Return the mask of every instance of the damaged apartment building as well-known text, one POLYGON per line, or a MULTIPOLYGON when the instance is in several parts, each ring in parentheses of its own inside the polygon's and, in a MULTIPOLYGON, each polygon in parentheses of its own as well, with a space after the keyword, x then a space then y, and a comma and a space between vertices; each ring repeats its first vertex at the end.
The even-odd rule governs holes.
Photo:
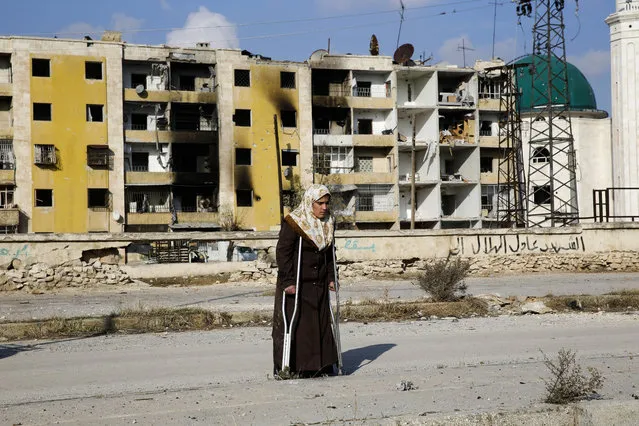
POLYGON ((496 63, 478 64, 476 69, 429 65, 409 60, 399 63, 384 55, 336 55, 320 48, 304 62, 279 61, 239 50, 212 49, 204 42, 190 48, 125 44, 117 32, 106 32, 101 40, 72 40, 0 36, 0 232, 58 233, 179 231, 232 229, 277 230, 282 216, 293 208, 300 189, 314 182, 328 185, 333 193, 340 227, 347 229, 434 229, 491 227, 495 222, 503 115, 500 109, 503 82, 487 69, 496 63))

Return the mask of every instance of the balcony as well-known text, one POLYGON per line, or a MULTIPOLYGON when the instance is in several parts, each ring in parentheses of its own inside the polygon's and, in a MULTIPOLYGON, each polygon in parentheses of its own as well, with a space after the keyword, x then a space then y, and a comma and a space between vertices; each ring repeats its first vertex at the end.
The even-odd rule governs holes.
POLYGON ((13 96, 13 85, 12 83, 4 82, 0 82, 0 96, 6 97, 10 97, 13 96))
POLYGON ((500 140, 499 136, 493 135, 493 133, 490 133, 487 135, 480 131, 479 144, 480 147, 489 148, 499 148, 500 140))
POLYGON ((125 102, 156 102, 164 103, 168 102, 191 103, 205 103, 212 104, 217 103, 217 93, 214 91, 197 91, 175 90, 153 90, 145 91, 140 94, 137 93, 135 88, 126 88, 124 91, 124 98, 125 102))
MULTIPOLYGON (((419 173, 415 173, 415 183, 416 187, 421 187, 432 186, 437 185, 438 181, 434 179, 426 179, 426 176, 422 177, 419 173)), ((400 174, 399 178, 398 183, 401 187, 411 186, 411 173, 406 173, 404 174, 400 174)))
POLYGON ((0 208, 0 226, 19 226, 19 209, 15 208, 9 208, 11 209, 4 208, 0 208))
MULTIPOLYGON (((126 225, 167 225, 171 223, 172 215, 170 212, 150 212, 148 213, 127 213, 126 225)), ((217 223, 219 220, 219 214, 216 212, 177 212, 177 223, 217 223)))
POLYGON ((353 146, 366 147, 394 147, 395 143, 395 137, 392 133, 387 135, 373 134, 360 134, 352 136, 352 142, 353 146))
POLYGON ((351 172, 349 173, 344 173, 325 175, 316 174, 316 181, 322 181, 330 185, 350 185, 383 184, 395 184, 395 177, 393 173, 365 173, 351 172))
POLYGON ((394 210, 389 211, 356 211, 355 218, 356 222, 370 222, 374 223, 379 222, 395 222, 398 218, 398 213, 394 210))
MULTIPOLYGON (((480 98, 479 103, 478 105, 480 110, 489 111, 499 111, 501 102, 499 98, 494 98, 487 97, 483 98, 480 98)), ((482 96, 480 93, 480 97, 482 96)))
POLYGON ((395 101, 390 97, 365 96, 361 88, 354 88, 353 91, 346 89, 338 89, 332 88, 328 91, 315 91, 313 94, 313 106, 320 107, 332 108, 336 107, 362 109, 393 109, 395 105, 395 101))
POLYGON ((159 172, 137 171, 127 171, 125 174, 125 185, 140 186, 161 186, 179 183, 180 184, 205 184, 214 183, 215 175, 211 173, 176 172, 159 172))
POLYGON ((0 169, 0 185, 15 185, 15 171, 11 169, 0 169))
POLYGON ((139 130, 125 129, 124 133, 126 143, 133 143, 201 143, 205 144, 216 143, 218 139, 218 131, 192 131, 180 130, 176 131, 166 130, 139 130))

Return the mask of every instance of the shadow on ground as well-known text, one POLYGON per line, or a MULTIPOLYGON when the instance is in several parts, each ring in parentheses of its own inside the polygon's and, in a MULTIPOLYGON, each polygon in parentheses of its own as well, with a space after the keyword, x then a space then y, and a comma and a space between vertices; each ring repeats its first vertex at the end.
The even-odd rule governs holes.
POLYGON ((353 373, 359 369, 373 362, 384 353, 396 346, 395 344, 377 344, 360 348, 352 349, 347 351, 342 354, 343 365, 345 374, 348 375, 353 373))

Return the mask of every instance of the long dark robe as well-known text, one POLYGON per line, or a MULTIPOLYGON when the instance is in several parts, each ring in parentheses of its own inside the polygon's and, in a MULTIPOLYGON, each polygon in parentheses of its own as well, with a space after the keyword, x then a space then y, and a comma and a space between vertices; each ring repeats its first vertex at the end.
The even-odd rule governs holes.
MULTIPOLYGON (((332 332, 330 314, 329 282, 334 281, 333 246, 331 245, 320 251, 314 243, 302 237, 302 254, 298 306, 295 324, 292 334, 290 365, 290 371, 300 373, 319 372, 328 368, 337 363, 337 351, 332 332)), ((282 314, 282 304, 283 292, 285 288, 296 283, 299 244, 302 230, 295 229, 287 222, 283 220, 276 250, 276 258, 278 266, 278 275, 274 307, 272 336, 273 344, 274 370, 278 373, 281 369, 284 334, 284 326, 282 314)), ((286 313, 289 324, 294 309, 295 295, 286 295, 286 313)))

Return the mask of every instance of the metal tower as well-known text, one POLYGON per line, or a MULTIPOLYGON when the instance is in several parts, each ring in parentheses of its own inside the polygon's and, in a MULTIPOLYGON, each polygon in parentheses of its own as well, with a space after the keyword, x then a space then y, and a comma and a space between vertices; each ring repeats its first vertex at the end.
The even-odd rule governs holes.
POLYGON ((500 99, 500 119, 504 121, 500 122, 500 136, 499 143, 500 155, 498 175, 497 212, 497 220, 501 228, 518 227, 526 226, 525 205, 526 196, 525 173, 523 159, 520 108, 520 94, 515 73, 526 64, 509 64, 500 68, 500 76, 502 91, 500 99))
MULTIPOLYGON (((563 8, 565 4, 564 0, 536 0, 535 21, 533 29, 533 52, 530 70, 532 81, 531 101, 532 115, 530 124, 527 221, 529 227, 544 226, 561 226, 577 224, 579 216, 576 187, 574 140, 572 132, 569 84, 565 48, 563 8)), ((530 5, 530 1, 520 0, 520 6, 530 5)))

